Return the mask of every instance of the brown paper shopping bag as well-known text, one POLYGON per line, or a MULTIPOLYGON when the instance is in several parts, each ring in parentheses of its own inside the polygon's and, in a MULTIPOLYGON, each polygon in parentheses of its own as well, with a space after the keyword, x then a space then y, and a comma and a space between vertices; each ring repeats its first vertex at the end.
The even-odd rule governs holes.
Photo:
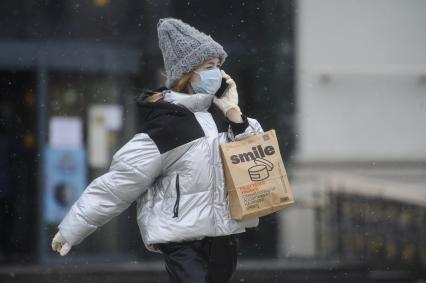
POLYGON ((271 130, 266 132, 256 134, 243 140, 227 143, 221 145, 221 151, 225 175, 225 181, 228 192, 230 211, 233 219, 242 220, 250 218, 263 216, 270 214, 279 210, 294 202, 293 195, 290 186, 285 168, 282 160, 275 132, 275 130, 271 130))

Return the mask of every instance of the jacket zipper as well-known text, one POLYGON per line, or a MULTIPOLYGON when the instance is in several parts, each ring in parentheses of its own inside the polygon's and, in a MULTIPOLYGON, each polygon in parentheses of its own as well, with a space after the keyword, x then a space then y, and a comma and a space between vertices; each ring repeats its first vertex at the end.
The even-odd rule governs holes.
POLYGON ((179 174, 177 174, 176 181, 176 200, 173 209, 173 218, 177 218, 178 216, 179 209, 180 193, 179 178, 179 174))

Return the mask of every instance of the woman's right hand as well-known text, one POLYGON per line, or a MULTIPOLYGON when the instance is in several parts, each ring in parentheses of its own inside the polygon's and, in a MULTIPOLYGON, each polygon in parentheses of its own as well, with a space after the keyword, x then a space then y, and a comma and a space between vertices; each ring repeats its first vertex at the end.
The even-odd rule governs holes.
POLYGON ((57 232, 53 239, 51 244, 53 251, 57 251, 61 256, 65 256, 70 250, 72 246, 64 239, 60 232, 57 232))
POLYGON ((241 114, 241 110, 238 106, 238 94, 236 85, 234 80, 227 74, 222 70, 221 71, 222 77, 225 79, 228 86, 223 95, 221 98, 214 97, 213 103, 217 105, 222 111, 224 115, 228 117, 228 111, 232 109, 241 114))

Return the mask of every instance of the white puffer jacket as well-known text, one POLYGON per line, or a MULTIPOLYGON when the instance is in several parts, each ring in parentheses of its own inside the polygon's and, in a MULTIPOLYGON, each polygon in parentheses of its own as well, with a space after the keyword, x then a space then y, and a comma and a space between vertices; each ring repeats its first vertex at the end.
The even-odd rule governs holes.
MULTIPOLYGON (((230 216, 219 145, 229 141, 229 123, 224 116, 212 103, 212 96, 201 94, 190 95, 167 91, 164 93, 165 101, 141 103, 142 126, 139 133, 114 154, 109 172, 95 179, 87 188, 60 224, 59 229, 66 241, 73 245, 77 244, 99 227, 126 209, 133 201, 137 201, 137 220, 144 243, 149 250, 156 251, 155 243, 174 242, 197 239, 207 236, 220 236, 244 232, 246 227, 255 227, 258 223, 258 219, 243 221, 232 220, 230 216)), ((263 131, 257 120, 247 118, 243 124, 231 124, 237 139, 253 131, 263 131)))

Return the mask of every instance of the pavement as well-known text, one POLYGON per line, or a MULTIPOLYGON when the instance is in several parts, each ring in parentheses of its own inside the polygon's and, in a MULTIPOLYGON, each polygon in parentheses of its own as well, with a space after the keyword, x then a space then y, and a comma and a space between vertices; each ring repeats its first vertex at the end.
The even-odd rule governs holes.
MULTIPOLYGON (((336 262, 327 262, 321 261, 313 262, 276 260, 248 261, 240 261, 231 283, 255 283, 284 282, 361 282, 365 283, 382 282, 393 282, 426 283, 426 275, 402 270, 370 270, 366 267, 350 265, 343 265, 336 262)), ((0 283, 48 283, 52 282, 69 283, 137 283, 142 283, 146 282, 155 283, 167 282, 167 275, 162 262, 134 262, 101 264, 83 263, 79 263, 32 265, 6 265, 0 266, 0 283)))

